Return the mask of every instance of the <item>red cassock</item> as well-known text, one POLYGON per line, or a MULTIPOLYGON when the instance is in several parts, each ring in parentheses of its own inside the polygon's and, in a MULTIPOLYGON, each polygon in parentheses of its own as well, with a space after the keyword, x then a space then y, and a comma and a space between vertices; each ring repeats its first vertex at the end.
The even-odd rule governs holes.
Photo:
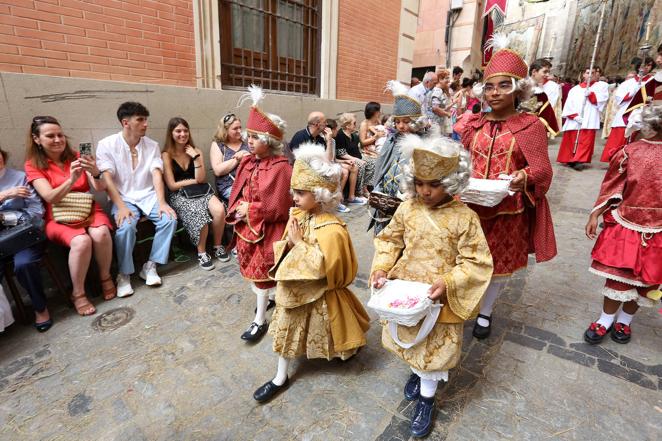
POLYGON ((462 137, 463 144, 470 151, 472 158, 472 178, 497 179, 499 174, 509 174, 522 169, 526 174, 526 190, 507 197, 494 208, 468 204, 478 214, 493 257, 495 276, 508 275, 526 266, 529 253, 535 253, 537 263, 551 260, 557 253, 554 231, 549 205, 545 196, 551 184, 553 174, 548 152, 546 129, 534 114, 520 113, 504 121, 490 123, 483 113, 469 116, 462 137))
POLYGON ((659 166, 662 162, 662 142, 640 140, 627 145, 613 156, 601 187, 594 211, 609 205, 612 209, 604 213, 604 228, 601 232, 592 251, 592 262, 590 271, 607 278, 636 286, 648 286, 662 284, 662 191, 662 170, 659 166))
POLYGON ((625 135, 625 131, 626 127, 612 127, 607 140, 604 147, 600 160, 602 162, 609 162, 614 153, 622 148, 627 142, 625 135))
POLYGON ((290 191, 290 184, 292 169, 285 156, 276 156, 260 159, 248 154, 240 163, 230 197, 227 219, 228 223, 234 225, 237 254, 241 273, 244 278, 255 283, 258 288, 265 289, 275 286, 275 282, 269 279, 268 271, 274 264, 273 243, 282 239, 293 203, 290 191), (238 221, 235 216, 238 205, 243 201, 250 203, 246 221, 238 221))

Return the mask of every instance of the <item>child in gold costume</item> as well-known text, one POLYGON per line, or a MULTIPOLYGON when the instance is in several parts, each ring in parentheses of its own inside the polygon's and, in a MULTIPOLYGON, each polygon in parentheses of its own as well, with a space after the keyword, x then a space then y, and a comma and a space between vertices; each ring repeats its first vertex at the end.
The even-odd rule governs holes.
POLYGON ((339 186, 342 171, 339 165, 328 162, 323 147, 310 143, 305 143, 298 147, 291 182, 291 187, 296 208, 292 209, 283 239, 274 243, 275 264, 269 272, 270 277, 277 281, 276 294, 276 308, 269 331, 273 338, 273 350, 279 355, 277 376, 256 390, 253 397, 260 402, 266 402, 289 385, 287 369, 291 359, 304 355, 308 358, 347 359, 355 354, 360 347, 366 344, 365 334, 369 327, 369 318, 361 303, 348 288, 356 276, 358 264, 352 243, 344 222, 332 214, 342 197, 339 186))
MULTIPOLYGON (((429 297, 443 305, 435 326, 424 340, 409 349, 404 349, 393 340, 387 326, 383 327, 382 345, 408 364, 413 372, 405 387, 405 399, 418 401, 411 423, 411 434, 416 437, 426 436, 432 429, 435 404, 434 397, 439 379, 448 381, 448 370, 456 366, 460 360, 463 329, 463 322, 475 316, 481 299, 489 283, 493 268, 491 255, 476 213, 452 197, 466 187, 471 171, 469 153, 458 143, 449 138, 432 135, 426 138, 410 134, 399 141, 399 148, 402 154, 410 157, 409 166, 405 167, 401 184, 402 190, 410 198, 399 206, 390 223, 374 240, 375 252, 370 280, 375 288, 380 288, 390 279, 399 279, 430 284, 429 297)), ((397 325, 398 337, 402 342, 412 342, 420 329, 420 323, 412 327, 397 325)))

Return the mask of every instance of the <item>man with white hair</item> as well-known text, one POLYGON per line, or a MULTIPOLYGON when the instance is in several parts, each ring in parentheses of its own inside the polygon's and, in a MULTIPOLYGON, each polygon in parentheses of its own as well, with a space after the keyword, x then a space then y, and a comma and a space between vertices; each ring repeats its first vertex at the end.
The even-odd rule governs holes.
POLYGON ((433 116, 431 105, 431 93, 438 81, 438 77, 434 72, 428 71, 425 74, 421 83, 408 90, 408 96, 418 101, 421 105, 424 115, 430 118, 433 116))

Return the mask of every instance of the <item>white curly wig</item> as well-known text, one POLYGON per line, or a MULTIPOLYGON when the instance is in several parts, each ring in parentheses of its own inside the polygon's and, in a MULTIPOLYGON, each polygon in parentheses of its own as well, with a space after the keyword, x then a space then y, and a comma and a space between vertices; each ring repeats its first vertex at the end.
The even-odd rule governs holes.
POLYGON ((304 162, 316 173, 328 180, 337 183, 336 191, 334 192, 322 187, 316 187, 311 192, 314 196, 316 202, 320 205, 321 211, 326 212, 333 212, 342 200, 343 196, 340 187, 340 182, 342 174, 342 167, 338 164, 329 162, 324 148, 316 143, 307 142, 301 144, 294 152, 296 160, 304 162))
POLYGON ((641 113, 641 120, 642 126, 641 131, 644 138, 648 138, 653 137, 662 132, 662 105, 653 105, 644 107, 641 113))
MULTIPOLYGON (((432 133, 424 138, 413 134, 407 134, 397 143, 404 158, 411 158, 414 148, 422 148, 446 157, 459 155, 459 160, 457 169, 441 179, 440 181, 448 195, 455 195, 461 193, 469 183, 469 179, 471 175, 471 160, 470 153, 464 148, 462 144, 448 137, 439 135, 436 133, 432 133)), ((403 194, 408 198, 416 197, 415 183, 415 179, 410 161, 403 169, 403 173, 400 182, 400 188, 403 194)))

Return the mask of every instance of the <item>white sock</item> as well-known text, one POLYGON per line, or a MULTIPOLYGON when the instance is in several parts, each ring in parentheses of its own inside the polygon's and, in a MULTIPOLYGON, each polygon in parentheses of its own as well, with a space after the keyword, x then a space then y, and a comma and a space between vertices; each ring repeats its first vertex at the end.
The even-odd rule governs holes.
POLYGON ((199 252, 197 253, 199 257, 203 256, 207 253, 205 252, 199 252))
POLYGON ((277 372, 275 377, 272 381, 275 385, 280 386, 286 381, 287 377, 287 373, 290 361, 283 357, 279 356, 278 361, 278 365, 277 372))
MULTIPOLYGON (((630 314, 622 310, 618 313, 618 317, 616 318, 616 322, 621 323, 625 325, 630 326, 631 322, 633 318, 634 314, 630 314)), ((613 321, 613 317, 612 315, 612 319, 613 321)))
POLYGON ((438 384, 438 380, 429 380, 421 378, 420 393, 421 396, 428 398, 434 397, 437 389, 438 384))
MULTIPOLYGON (((481 305, 480 314, 491 317, 492 312, 496 301, 500 293, 508 280, 507 278, 500 278, 498 279, 492 279, 483 297, 481 305)), ((477 322, 480 326, 486 327, 490 325, 489 321, 478 317, 477 322)))
POLYGON ((613 324, 616 314, 616 313, 612 314, 608 314, 603 311, 600 317, 597 322, 598 323, 608 329, 613 324))
POLYGON ((276 292, 275 288, 273 288, 269 290, 269 294, 268 296, 269 300, 275 301, 275 296, 276 292))
POLYGON ((256 297, 257 303, 256 314, 254 320, 255 324, 262 325, 266 320, 266 312, 268 304, 268 296, 258 294, 256 297))

